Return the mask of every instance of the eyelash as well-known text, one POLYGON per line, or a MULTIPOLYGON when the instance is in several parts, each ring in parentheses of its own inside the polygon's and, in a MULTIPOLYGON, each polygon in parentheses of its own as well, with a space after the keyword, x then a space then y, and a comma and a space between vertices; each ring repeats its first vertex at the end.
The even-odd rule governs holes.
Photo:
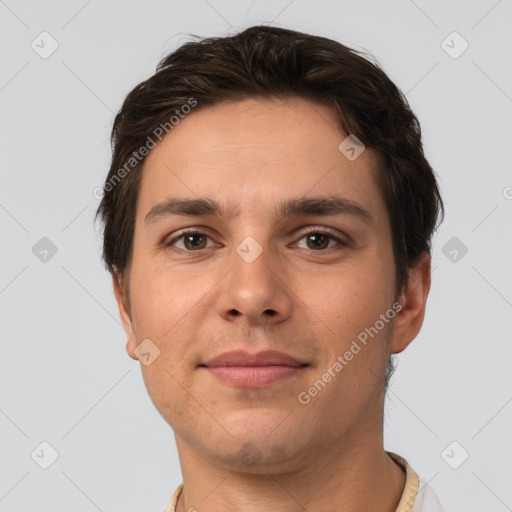
MULTIPOLYGON (((305 232, 303 232, 299 240, 303 239, 303 238, 312 233, 326 236, 332 240, 333 240, 343 247, 347 247, 350 245, 345 241, 344 241, 329 231, 324 228, 322 229, 311 227, 305 232)), ((188 235, 192 235, 196 234, 206 236, 211 239, 209 235, 196 229, 189 229, 183 231, 177 236, 168 242, 164 243, 165 247, 169 247, 179 240, 188 235)), ((304 249, 313 252, 324 252, 334 247, 327 247, 329 248, 316 250, 312 249, 304 249)), ((179 250, 191 253, 200 251, 206 249, 191 250, 178 248, 179 250)))

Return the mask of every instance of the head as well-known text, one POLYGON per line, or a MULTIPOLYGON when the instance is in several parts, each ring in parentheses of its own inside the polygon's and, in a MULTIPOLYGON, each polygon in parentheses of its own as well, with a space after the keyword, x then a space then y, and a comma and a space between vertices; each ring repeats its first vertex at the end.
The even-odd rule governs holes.
POLYGON ((323 445, 382 430, 383 399, 390 372, 391 356, 404 350, 421 329, 430 282, 430 242, 444 209, 434 173, 423 153, 420 126, 405 97, 377 65, 357 51, 329 39, 271 27, 253 27, 231 37, 206 39, 187 43, 160 61, 155 74, 130 91, 115 119, 112 134, 113 158, 97 214, 104 225, 103 259, 113 278, 114 290, 128 339, 127 352, 135 359, 141 356, 137 348, 146 339, 158 357, 141 369, 152 401, 180 439, 203 456, 228 464, 247 464, 247 446, 257 447, 258 458, 250 464, 254 471, 278 470, 306 459, 323 445), (302 370, 276 384, 257 389, 237 388, 220 381, 202 367, 209 358, 237 348, 253 353, 268 349, 286 352, 305 365, 302 370))

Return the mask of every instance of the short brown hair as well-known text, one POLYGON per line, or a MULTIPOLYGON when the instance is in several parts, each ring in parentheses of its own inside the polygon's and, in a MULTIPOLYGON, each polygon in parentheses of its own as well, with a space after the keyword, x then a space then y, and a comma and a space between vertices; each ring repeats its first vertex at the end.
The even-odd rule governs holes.
POLYGON ((225 101, 258 97, 287 98, 297 96, 332 107, 339 121, 339 127, 347 135, 354 135, 368 147, 374 149, 380 160, 376 180, 383 194, 390 220, 396 272, 395 288, 398 293, 407 284, 407 272, 418 260, 423 251, 431 252, 431 241, 440 214, 444 218, 444 208, 434 173, 423 153, 420 126, 404 95, 380 68, 378 64, 364 57, 364 53, 326 38, 270 26, 254 26, 232 36, 202 39, 185 43, 160 61, 153 76, 136 86, 128 95, 114 121, 111 137, 113 156, 102 199, 96 212, 103 224, 103 260, 108 270, 123 280, 129 273, 132 254, 136 207, 142 167, 145 160, 136 151, 144 147, 161 126, 169 126, 169 119, 193 99, 199 108, 225 101), (125 167, 130 160, 133 169, 125 167))

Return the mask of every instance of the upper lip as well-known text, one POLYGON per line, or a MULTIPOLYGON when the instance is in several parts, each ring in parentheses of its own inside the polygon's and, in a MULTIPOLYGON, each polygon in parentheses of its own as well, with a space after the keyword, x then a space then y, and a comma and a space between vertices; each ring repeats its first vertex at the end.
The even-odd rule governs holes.
POLYGON ((248 367, 261 366, 285 366, 296 367, 307 366, 307 364, 302 362, 287 354, 273 350, 264 351, 253 354, 244 351, 238 350, 223 353, 199 365, 199 366, 214 367, 244 366, 248 367))

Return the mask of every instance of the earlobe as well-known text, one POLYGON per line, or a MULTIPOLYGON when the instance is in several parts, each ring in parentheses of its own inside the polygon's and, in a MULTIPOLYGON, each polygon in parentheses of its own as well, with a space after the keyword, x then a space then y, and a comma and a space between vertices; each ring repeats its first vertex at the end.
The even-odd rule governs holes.
POLYGON ((122 284, 119 276, 114 275, 112 276, 113 282, 113 288, 115 297, 118 307, 120 316, 127 338, 126 350, 129 356, 133 359, 138 360, 134 353, 134 351, 137 345, 136 340, 136 336, 133 327, 130 309, 129 310, 127 298, 124 295, 122 284))
POLYGON ((399 298, 402 308, 396 316, 394 323, 393 337, 391 347, 392 353, 400 353, 409 345, 418 334, 422 326, 425 313, 426 303, 431 283, 431 258, 427 252, 423 252, 418 262, 409 272, 408 283, 399 298))
POLYGON ((139 360, 137 356, 135 355, 134 351, 137 345, 136 346, 136 341, 135 336, 130 336, 128 339, 126 346, 126 351, 129 356, 133 359, 135 360, 139 360))

